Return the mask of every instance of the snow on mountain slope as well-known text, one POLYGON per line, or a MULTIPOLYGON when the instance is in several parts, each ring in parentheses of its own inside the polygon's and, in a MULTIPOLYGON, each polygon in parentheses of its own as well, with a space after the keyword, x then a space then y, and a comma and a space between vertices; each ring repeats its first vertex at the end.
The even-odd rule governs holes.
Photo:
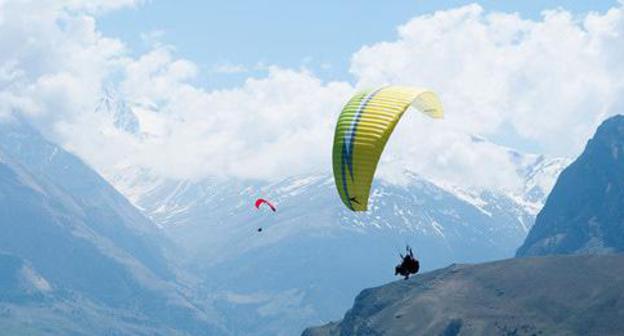
MULTIPOLYGON (((441 208, 424 207, 421 195, 436 198, 435 193, 443 193, 487 217, 510 216, 511 222, 502 225, 515 230, 519 228, 520 235, 526 234, 560 171, 568 164, 569 160, 562 158, 547 158, 541 155, 523 154, 504 148, 517 164, 521 188, 514 190, 491 190, 456 186, 440 181, 429 180, 409 171, 404 172, 407 183, 401 186, 382 181, 378 182, 371 195, 371 212, 355 215, 343 209, 335 193, 332 177, 328 174, 316 174, 286 178, 281 181, 271 182, 209 178, 199 181, 163 179, 145 169, 126 167, 105 175, 132 202, 159 225, 172 231, 184 231, 186 227, 195 225, 199 222, 212 223, 228 220, 234 214, 247 213, 246 221, 254 221, 259 215, 248 210, 255 197, 266 196, 278 203, 291 203, 288 212, 298 208, 302 211, 321 214, 329 208, 334 209, 336 218, 325 218, 333 222, 337 221, 342 225, 357 228, 385 228, 403 231, 439 232, 435 227, 445 226, 443 221, 433 226, 430 212, 437 211, 441 214, 450 215, 454 210, 450 209, 444 210, 445 204, 440 204, 441 208), (391 217, 382 217, 380 211, 387 211, 388 205, 394 202, 391 217), (309 208, 312 203, 319 209, 309 208)), ((285 210, 282 206, 280 213, 285 210)))
POLYGON ((326 173, 292 177, 272 182, 208 178, 201 181, 177 181, 160 178, 144 170, 129 168, 108 175, 110 181, 186 250, 186 261, 205 281, 204 294, 229 318, 233 332, 242 335, 290 335, 299 332, 307 325, 334 319, 342 315, 357 292, 363 288, 381 284, 393 279, 392 270, 399 251, 408 243, 414 247, 426 271, 455 262, 478 262, 510 257, 526 235, 554 180, 567 161, 534 155, 519 157, 518 172, 522 181, 520 189, 496 191, 464 188, 425 178, 409 171, 404 172, 406 183, 398 185, 379 179, 374 184, 368 213, 353 213, 345 209, 337 196, 332 176, 326 173), (270 198, 279 210, 275 213, 255 209, 252 202, 258 197, 270 198), (263 233, 255 232, 258 227, 263 227, 263 233))
MULTIPOLYGON (((516 168, 517 182, 518 187, 511 189, 507 189, 497 190, 512 198, 527 211, 535 216, 539 211, 543 205, 559 174, 572 161, 568 158, 558 157, 552 158, 539 154, 523 153, 511 148, 494 144, 483 138, 475 136, 471 136, 472 142, 476 145, 485 144, 495 148, 506 155, 516 168)), ((478 192, 482 191, 477 188, 478 192)))
POLYGON ((235 335, 291 335, 299 333, 307 326, 338 318, 351 304, 354 296, 363 288, 383 284, 393 279, 393 267, 406 243, 412 244, 426 271, 457 262, 479 262, 511 257, 533 224, 535 217, 559 172, 567 165, 568 160, 521 153, 473 136, 474 146, 486 145, 507 155, 516 168, 517 181, 515 189, 490 190, 473 186, 461 186, 419 175, 408 170, 399 171, 400 184, 379 178, 374 183, 368 213, 354 213, 345 209, 336 193, 333 179, 329 172, 289 177, 270 182, 253 180, 207 178, 197 181, 164 178, 147 169, 128 166, 104 173, 110 182, 168 234, 186 253, 180 257, 203 281, 200 293, 228 319, 226 325, 235 335), (254 209, 253 202, 260 196, 276 203, 277 213, 254 209))
POLYGON ((115 127, 120 130, 132 134, 138 134, 140 130, 140 124, 138 119, 126 101, 120 98, 117 92, 111 88, 107 88, 104 92, 97 105, 95 113, 102 115, 111 119, 115 127))
MULTIPOLYGON (((522 179, 522 188, 508 193, 517 200, 516 201, 524 206, 526 210, 530 212, 535 216, 541 210, 548 195, 561 171, 572 161, 567 158, 548 158, 542 155, 525 155, 525 160, 523 165, 521 165, 518 172, 522 179)), ((523 155, 516 152, 511 151, 512 155, 523 155)))

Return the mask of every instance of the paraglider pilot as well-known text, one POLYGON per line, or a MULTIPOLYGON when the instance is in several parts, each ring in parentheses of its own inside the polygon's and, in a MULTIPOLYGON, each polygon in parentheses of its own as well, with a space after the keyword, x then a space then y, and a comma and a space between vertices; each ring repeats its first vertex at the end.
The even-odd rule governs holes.
POLYGON ((402 260, 401 264, 397 265, 395 268, 395 275, 399 275, 404 276, 405 280, 409 279, 410 274, 416 274, 420 268, 419 262, 414 256, 411 248, 408 244, 406 247, 406 252, 405 256, 400 254, 402 260))

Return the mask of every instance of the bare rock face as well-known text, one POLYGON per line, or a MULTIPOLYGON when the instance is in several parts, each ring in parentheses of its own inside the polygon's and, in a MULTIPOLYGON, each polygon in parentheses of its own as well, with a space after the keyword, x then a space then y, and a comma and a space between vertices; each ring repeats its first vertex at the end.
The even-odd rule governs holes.
POLYGON ((624 328, 624 275, 621 271, 624 266, 624 255, 580 255, 576 256, 556 256, 514 259, 477 265, 454 265, 444 269, 420 275, 406 281, 397 281, 381 287, 365 290, 356 298, 354 306, 345 316, 343 320, 320 327, 307 329, 302 336, 398 335, 618 335, 624 328))
POLYGON ((586 148, 580 157, 562 172, 529 234, 524 243, 517 252, 517 256, 529 256, 563 254, 575 254, 618 253, 624 251, 624 116, 620 115, 606 120, 598 129, 594 137, 588 141, 586 148))

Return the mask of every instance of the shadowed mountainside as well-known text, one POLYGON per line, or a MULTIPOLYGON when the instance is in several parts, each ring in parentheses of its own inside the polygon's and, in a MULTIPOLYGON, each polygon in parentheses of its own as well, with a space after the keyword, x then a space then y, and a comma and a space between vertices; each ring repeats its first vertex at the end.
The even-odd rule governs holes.
POLYGON ((529 233, 524 243, 517 251, 517 256, 529 256, 559 254, 611 253, 624 251, 624 116, 618 115, 603 122, 592 139, 589 140, 583 154, 561 173, 544 207, 537 217, 535 224, 529 233))
POLYGON ((179 269, 165 257, 167 242, 156 227, 103 179, 76 157, 44 139, 37 131, 20 121, 0 124, 0 271, 0 329, 11 335, 186 335, 221 334, 217 319, 208 308, 199 306, 192 302, 190 292, 179 279, 179 269))

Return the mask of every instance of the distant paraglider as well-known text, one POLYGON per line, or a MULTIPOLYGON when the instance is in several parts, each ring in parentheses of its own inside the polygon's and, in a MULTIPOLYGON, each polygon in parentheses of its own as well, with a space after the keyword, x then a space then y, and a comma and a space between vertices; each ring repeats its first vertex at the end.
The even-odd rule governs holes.
MULTIPOLYGON (((255 208, 259 210, 262 205, 267 205, 265 206, 272 210, 272 212, 276 212, 277 210, 275 206, 270 202, 262 198, 258 198, 255 202, 255 208)), ((256 230, 259 232, 262 232, 264 228, 260 227, 256 230)))
POLYGON ((386 143, 398 122, 408 108, 412 107, 433 118, 442 118, 444 113, 440 100, 434 92, 426 90, 407 87, 389 86, 374 90, 362 91, 358 93, 349 100, 340 114, 335 131, 333 149, 333 168, 335 184, 342 202, 352 211, 366 211, 373 177, 379 160, 386 143))
POLYGON ((259 209, 261 205, 265 204, 266 205, 274 212, 276 212, 277 209, 276 208, 272 203, 262 198, 258 198, 255 202, 255 205, 256 209, 259 209))

